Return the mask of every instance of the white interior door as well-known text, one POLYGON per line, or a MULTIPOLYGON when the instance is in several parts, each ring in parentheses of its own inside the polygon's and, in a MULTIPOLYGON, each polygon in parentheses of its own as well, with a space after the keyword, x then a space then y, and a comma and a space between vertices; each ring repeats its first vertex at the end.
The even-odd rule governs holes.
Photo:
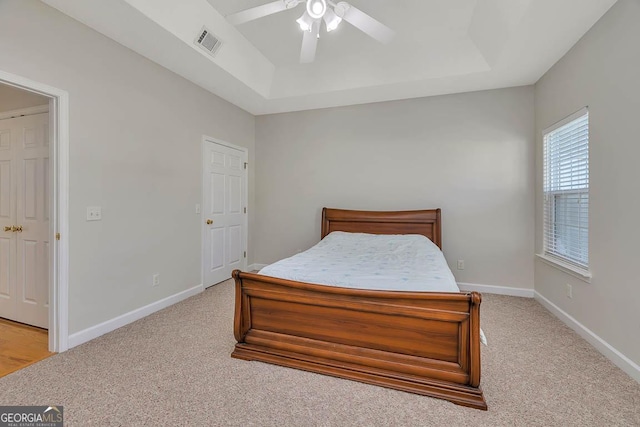
POLYGON ((0 120, 0 317, 14 318, 15 309, 15 299, 16 268, 17 234, 11 230, 16 224, 16 167, 15 150, 17 135, 14 118, 9 120, 0 120))
POLYGON ((0 316, 24 323, 44 328, 48 328, 49 290, 49 220, 50 182, 48 112, 10 119, 0 120, 0 316))
POLYGON ((204 286, 208 287, 230 278, 233 269, 241 269, 245 267, 246 250, 245 246, 246 232, 245 220, 246 210, 246 152, 226 145, 211 141, 204 141, 203 181, 204 195, 203 205, 204 235, 204 253, 203 257, 204 269, 204 286))

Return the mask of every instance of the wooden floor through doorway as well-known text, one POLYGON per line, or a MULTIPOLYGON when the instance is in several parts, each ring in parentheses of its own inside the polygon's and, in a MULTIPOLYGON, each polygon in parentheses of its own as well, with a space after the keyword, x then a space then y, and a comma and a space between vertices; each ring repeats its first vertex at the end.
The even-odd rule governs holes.
POLYGON ((2 377, 46 358, 56 353, 48 352, 48 334, 47 330, 34 327, 0 318, 0 377, 2 377))

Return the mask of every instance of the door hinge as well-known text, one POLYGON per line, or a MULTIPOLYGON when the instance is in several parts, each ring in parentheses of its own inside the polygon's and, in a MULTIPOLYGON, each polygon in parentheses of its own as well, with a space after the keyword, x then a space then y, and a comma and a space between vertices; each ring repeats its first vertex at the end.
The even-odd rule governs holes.
POLYGON ((247 168, 248 163, 246 162, 244 162, 244 169, 248 169, 247 168))
POLYGON ((59 242, 60 238, 60 234, 59 232, 55 234, 56 241, 57 239, 59 242))
POLYGON ((245 206, 244 208, 244 212, 246 215, 247 211, 247 209, 245 206))
POLYGON ((247 256, 247 252, 245 250, 244 252, 244 258, 248 257, 247 256))

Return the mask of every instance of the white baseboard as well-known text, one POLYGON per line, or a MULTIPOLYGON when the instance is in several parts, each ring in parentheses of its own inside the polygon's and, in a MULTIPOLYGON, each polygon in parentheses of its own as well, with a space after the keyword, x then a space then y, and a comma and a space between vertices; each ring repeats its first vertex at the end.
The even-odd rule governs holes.
POLYGON ((520 297, 533 298, 534 296, 534 289, 528 289, 508 287, 488 285, 465 283, 458 283, 459 290, 468 291, 476 291, 482 293, 496 294, 520 297))
POLYGON ((549 300, 536 291, 534 298, 543 306, 567 325, 598 350, 602 354, 635 380, 640 383, 640 366, 631 360, 574 318, 549 300))
POLYGON ((267 266, 269 264, 261 264, 256 263, 252 264, 247 267, 247 271, 251 271, 258 270, 258 271, 267 266))
POLYGON ((180 292, 129 312, 68 336, 68 348, 72 348, 126 325, 179 302, 199 293, 203 292, 204 288, 202 284, 180 292))

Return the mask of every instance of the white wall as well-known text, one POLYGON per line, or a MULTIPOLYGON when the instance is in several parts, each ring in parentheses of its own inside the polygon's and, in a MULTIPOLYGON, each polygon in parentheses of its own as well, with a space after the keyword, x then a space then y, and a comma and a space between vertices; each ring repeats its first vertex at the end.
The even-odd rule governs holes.
POLYGON ((590 119, 590 234, 589 257, 593 278, 591 283, 586 283, 540 261, 535 262, 535 290, 568 313, 635 363, 640 365, 640 281, 638 277, 638 266, 640 234, 640 184, 638 122, 640 115, 640 3, 636 0, 620 0, 535 86, 536 99, 537 159, 536 248, 539 253, 542 249, 542 130, 566 116, 589 105, 590 119), (573 284, 573 299, 565 297, 566 283, 573 284))
POLYGON ((23 90, 9 86, 4 84, 0 84, 0 112, 4 112, 9 111, 43 105, 48 105, 49 99, 45 97, 23 90))
MULTIPOLYGON (((194 208, 201 198, 201 138, 205 134, 250 148, 250 165, 254 154, 254 117, 38 1, 9 0, 0 2, 0 69, 68 91, 70 95, 70 242, 69 332, 74 333, 201 283, 200 233, 202 217, 195 215, 194 208), (103 221, 86 223, 86 206, 102 206, 103 221), (151 287, 152 273, 160 273, 161 285, 156 288, 151 287)), ((252 207, 253 183, 251 179, 249 198, 252 207)))
POLYGON ((439 207, 443 209, 443 243, 444 253, 458 281, 463 282, 533 289, 534 210, 534 93, 532 86, 526 87, 291 113, 256 117, 256 204, 259 214, 256 218, 255 263, 270 263, 309 247, 319 241, 322 206, 344 208, 380 210, 424 209, 439 207), (462 271, 455 269, 456 259, 465 259, 466 269, 462 271))

